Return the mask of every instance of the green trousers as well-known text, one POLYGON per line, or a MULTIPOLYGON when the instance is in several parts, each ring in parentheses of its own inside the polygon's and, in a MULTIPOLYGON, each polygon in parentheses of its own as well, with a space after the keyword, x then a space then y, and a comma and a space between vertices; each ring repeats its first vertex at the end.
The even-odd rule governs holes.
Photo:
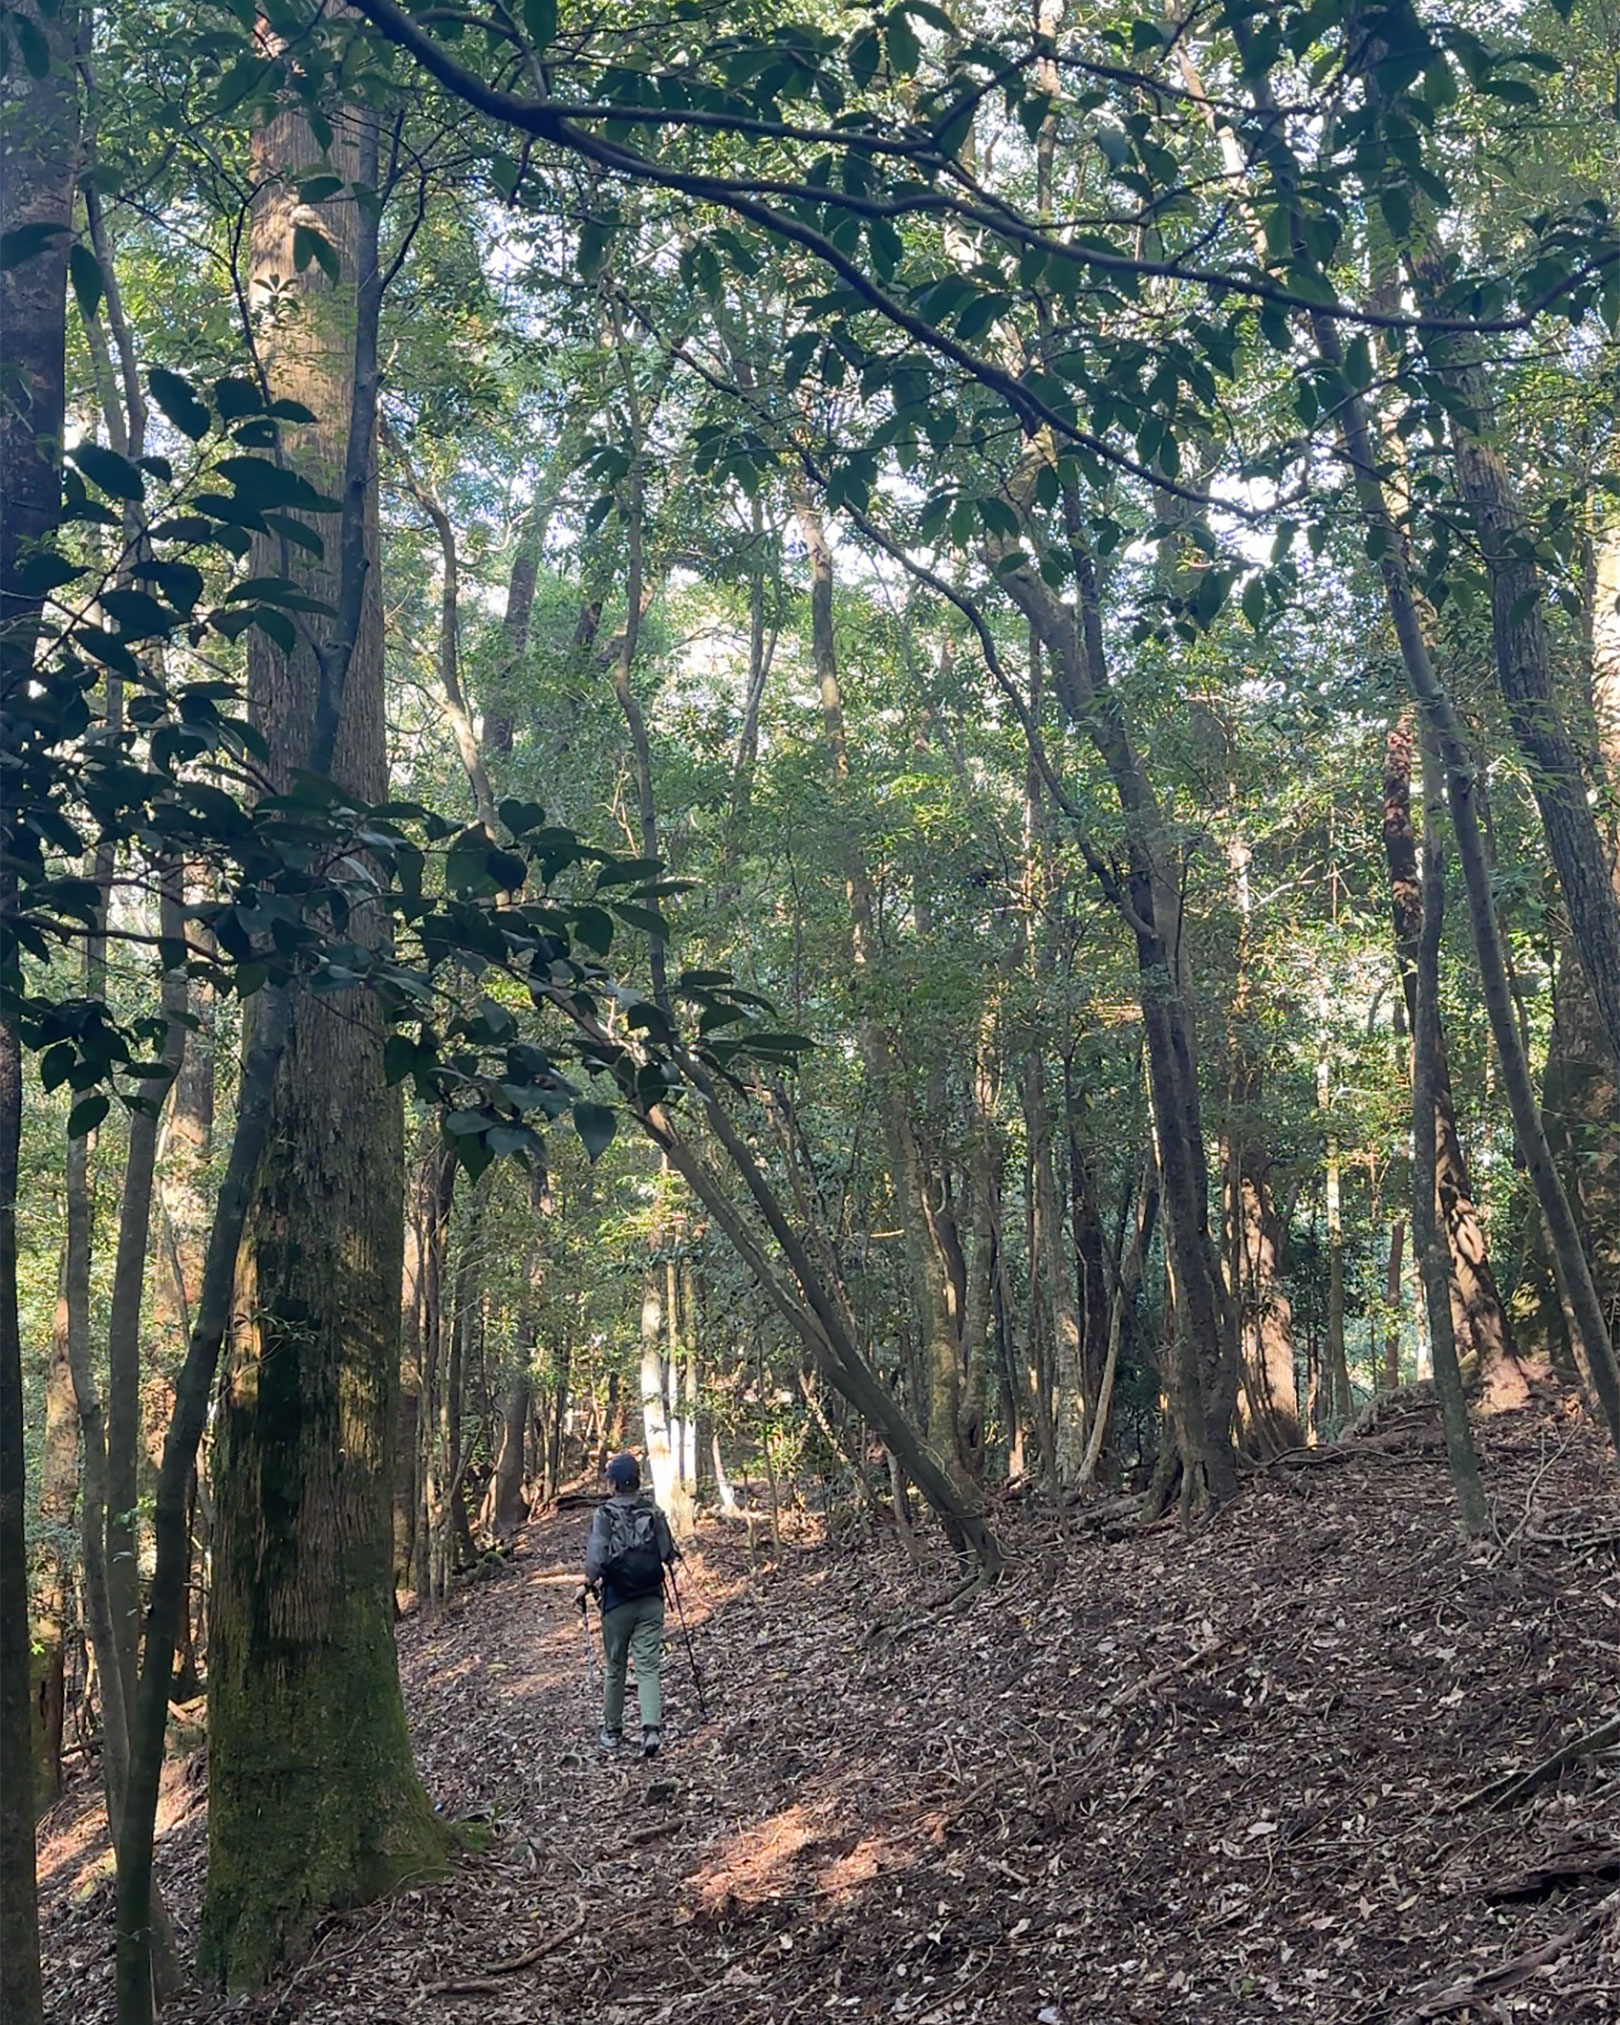
POLYGON ((634 1658, 638 1700, 643 1728, 659 1728, 661 1724, 660 1670, 664 1607, 661 1593, 625 1602, 602 1614, 601 1620, 605 1659, 604 1729, 615 1734, 622 1729, 627 1660, 634 1658))

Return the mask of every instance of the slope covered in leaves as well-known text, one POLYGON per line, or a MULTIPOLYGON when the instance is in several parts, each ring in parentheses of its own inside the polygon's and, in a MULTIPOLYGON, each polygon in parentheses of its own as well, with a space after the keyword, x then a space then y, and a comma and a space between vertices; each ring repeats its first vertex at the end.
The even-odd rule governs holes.
MULTIPOLYGON (((1456 1542, 1435 1428, 1417 1411, 1367 1440, 1268 1471, 1204 1529, 1114 1538, 1051 1510, 1006 1515, 1012 1570, 997 1590, 941 1612, 918 1606, 946 1571, 915 1577, 889 1544, 832 1556, 807 1537, 774 1567, 752 1566, 738 1527, 707 1526, 686 1578, 688 1618, 711 1712, 701 1720, 680 1646, 669 1652, 670 1747, 654 1769, 598 1758, 573 1589, 582 1519, 538 1523, 503 1578, 469 1588, 440 1623, 406 1622, 399 1637, 421 1769, 444 1812, 482 1824, 452 1877, 329 1921, 302 1967, 229 2017, 271 2021, 578 2021, 1023 2020, 1042 2025, 1184 2020, 1613 2019, 1620 1985, 1620 1756, 1599 1749, 1519 1795, 1489 1790, 1612 1713, 1620 1680, 1620 1489, 1603 1446, 1579 1422, 1536 1414, 1499 1421, 1484 1441, 1499 1544, 1470 1551, 1456 1542)), ((69 1801, 46 1826, 47 1940, 56 2020, 109 2016, 110 1888, 99 1879, 93 1823, 69 1801)), ((162 1864, 181 1921, 194 1915, 202 1852, 203 1780, 182 1766, 172 1774, 162 1864)), ((188 2025, 228 2015, 214 1999, 188 1991, 171 2014, 188 2025)))

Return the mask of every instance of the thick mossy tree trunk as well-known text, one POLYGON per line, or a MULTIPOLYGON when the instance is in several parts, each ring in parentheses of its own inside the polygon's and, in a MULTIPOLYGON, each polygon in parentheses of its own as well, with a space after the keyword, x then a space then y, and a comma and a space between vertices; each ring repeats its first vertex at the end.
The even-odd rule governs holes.
MULTIPOLYGON (((444 1842, 412 1764, 394 1645, 390 1461, 398 1384, 404 1146, 399 1101, 383 1080, 381 1019, 368 997, 297 998, 274 1086, 272 1121, 243 1248, 238 1334, 216 1423, 215 1593, 210 1706, 210 1862, 199 1955, 203 1971, 235 1989, 260 1984, 327 1908, 363 1901, 442 1862, 444 1842)), ((343 283, 330 288, 313 263, 298 277, 292 251, 298 178, 323 165, 302 116, 285 115, 265 129, 254 146, 261 186, 253 221, 254 281, 260 300, 291 291, 299 311, 268 330, 266 366, 274 393, 303 402, 320 420, 300 435, 293 461, 323 493, 340 491, 355 373, 354 266, 364 235, 348 198, 324 205, 320 224, 339 248, 343 283)), ((380 591, 373 566, 343 698, 332 771, 338 782, 374 800, 386 793, 380 591)), ((250 700, 280 781, 305 761, 321 688, 317 656, 304 642, 289 656, 258 640, 250 658, 250 700)), ((311 562, 292 554, 300 590, 337 604, 338 556, 311 562)), ((362 144, 337 143, 333 160, 347 181, 362 175, 362 144)), ((381 935, 381 923, 355 918, 351 933, 381 935)), ((375 489, 367 516, 375 558, 375 489)))

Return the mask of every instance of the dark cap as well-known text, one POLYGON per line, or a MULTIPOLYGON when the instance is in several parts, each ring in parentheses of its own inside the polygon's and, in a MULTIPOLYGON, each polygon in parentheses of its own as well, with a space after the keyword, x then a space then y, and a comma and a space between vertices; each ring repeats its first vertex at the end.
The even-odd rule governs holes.
POLYGON ((607 1465, 605 1473, 608 1482, 616 1491, 627 1491, 639 1488, 641 1478, 640 1467, 634 1455, 627 1451, 614 1455, 607 1465))

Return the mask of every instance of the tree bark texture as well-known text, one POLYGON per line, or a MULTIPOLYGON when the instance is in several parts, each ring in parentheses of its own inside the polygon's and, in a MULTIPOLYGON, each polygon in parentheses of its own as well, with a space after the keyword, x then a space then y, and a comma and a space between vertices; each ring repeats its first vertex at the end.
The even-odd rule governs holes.
MULTIPOLYGON (((413 1767, 393 1644, 390 1464, 398 1380, 403 1154, 400 1101, 383 1079, 381 1017, 366 994, 293 1002, 242 1261, 239 1326, 217 1423, 214 1657, 210 1707, 210 1865, 200 1954, 204 1970, 234 1989, 260 1984, 326 1908, 361 1901, 442 1861, 443 1841, 413 1767)), ((293 295, 296 311, 260 331, 273 390, 304 402, 319 418, 300 440, 296 462, 323 492, 342 491, 351 404, 357 399, 354 276, 364 233, 348 197, 323 205, 319 223, 339 250, 344 283, 331 289, 313 265, 298 279, 292 256, 296 179, 317 166, 318 149, 301 114, 281 115, 255 141, 260 187, 252 228, 255 300, 265 306, 278 279, 293 295)), ((376 576, 375 441, 371 442, 363 530, 368 556, 363 613, 341 696, 331 770, 340 783, 376 800, 386 793, 380 588, 376 576)), ((317 654, 302 644, 288 657, 257 636, 250 658, 250 702, 280 780, 308 760, 311 726, 337 705, 317 654)), ((339 604, 338 557, 292 560, 303 590, 339 604)), ((358 176, 365 143, 342 136, 333 153, 342 174, 358 176)), ((356 919, 351 932, 379 937, 381 923, 356 919)))

